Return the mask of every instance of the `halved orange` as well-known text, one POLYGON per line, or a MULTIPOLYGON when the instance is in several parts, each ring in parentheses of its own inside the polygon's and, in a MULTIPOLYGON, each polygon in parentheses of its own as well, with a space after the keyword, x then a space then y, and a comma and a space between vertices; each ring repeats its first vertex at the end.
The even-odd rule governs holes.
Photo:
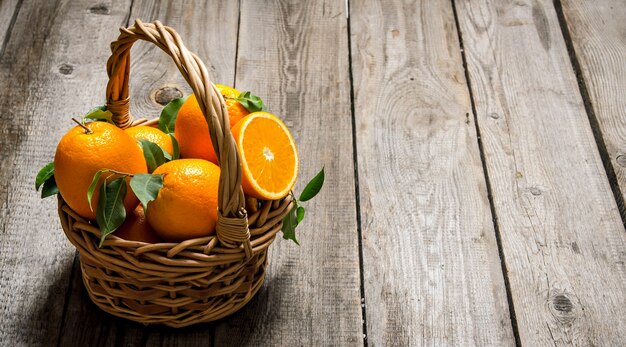
POLYGON ((283 122, 275 116, 266 112, 253 112, 241 119, 231 130, 236 142, 242 161, 242 185, 246 195, 267 200, 276 200, 281 199, 288 195, 297 180, 299 161, 296 146, 292 136, 283 122))

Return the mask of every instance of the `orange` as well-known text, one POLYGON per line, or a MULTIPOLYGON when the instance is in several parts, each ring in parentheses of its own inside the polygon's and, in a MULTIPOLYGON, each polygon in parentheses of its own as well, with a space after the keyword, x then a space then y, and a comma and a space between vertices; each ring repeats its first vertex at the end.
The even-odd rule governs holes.
POLYGON ((236 141, 242 162, 243 176, 242 184, 245 194, 260 199, 275 200, 284 198, 292 189, 297 179, 299 162, 296 146, 292 136, 283 122, 275 116, 266 112, 254 112, 240 120, 231 130, 236 141))
MULTIPOLYGON (((131 174, 140 173, 147 173, 147 166, 142 153, 133 139, 122 130, 111 124, 103 122, 91 122, 84 125, 93 132, 86 134, 86 130, 77 125, 65 134, 58 144, 54 160, 55 170, 55 179, 60 193, 69 206, 77 213, 84 218, 95 220, 98 201, 100 183, 96 188, 92 198, 93 212, 90 208, 87 199, 87 191, 95 173, 101 169, 111 169, 131 174)), ((124 202, 127 212, 133 210, 139 202, 127 184, 127 192, 124 202)), ((111 174, 103 174, 101 181, 111 174)))
POLYGON ((231 129, 237 122, 250 113, 243 105, 239 103, 236 99, 241 93, 239 90, 223 85, 217 84, 215 85, 224 97, 229 116, 230 125, 231 129))
MULTIPOLYGON (((208 160, 217 164, 217 158, 214 151, 209 134, 207 121, 202 113, 196 98, 192 93, 179 110, 175 125, 175 136, 179 144, 181 157, 186 158, 196 158, 208 160)), ((239 96, 240 92, 233 88, 221 85, 216 85, 224 97, 229 116, 230 127, 234 126, 238 121, 249 113, 245 107, 234 99, 239 96)))
POLYGON ((131 241, 139 241, 149 243, 158 243, 162 241, 154 231, 146 220, 143 207, 140 203, 130 214, 128 214, 124 222, 114 233, 114 235, 123 239, 131 241))
POLYGON ((207 121, 202 113, 194 94, 191 94, 179 110, 175 124, 175 136, 179 145, 180 154, 182 158, 196 158, 208 160, 217 164, 217 158, 210 138, 207 121))
MULTIPOLYGON (((150 141, 160 146, 171 155, 173 154, 173 146, 171 137, 163 132, 157 128, 152 127, 148 126, 134 126, 136 127, 131 127, 124 130, 128 135, 136 141, 141 139, 150 141)), ((140 144, 138 143, 139 148, 142 149, 140 144)))
POLYGON ((168 162, 157 168, 153 174, 163 174, 163 185, 156 199, 149 203, 147 217, 148 222, 160 237, 164 240, 172 242, 178 242, 193 238, 205 237, 214 233, 217 220, 217 214, 218 208, 217 201, 220 170, 217 165, 202 159, 180 159, 168 162))

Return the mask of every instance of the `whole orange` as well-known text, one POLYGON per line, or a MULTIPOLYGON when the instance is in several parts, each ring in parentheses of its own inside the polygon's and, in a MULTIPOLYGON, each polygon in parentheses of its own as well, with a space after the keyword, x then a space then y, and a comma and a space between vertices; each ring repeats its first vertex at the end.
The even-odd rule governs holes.
MULTIPOLYGON (((179 144, 181 157, 186 158, 196 158, 208 160, 217 164, 217 158, 214 151, 209 134, 207 121, 202 113, 196 97, 192 93, 179 110, 176 120, 175 127, 175 136, 179 144)), ((240 93, 239 91, 233 88, 221 85, 216 85, 224 97, 229 116, 229 127, 234 126, 238 121, 249 113, 247 109, 236 100, 240 93)))
POLYGON ((215 85, 224 97, 229 116, 230 127, 232 128, 238 121, 250 113, 243 105, 239 103, 236 99, 241 93, 240 91, 231 87, 223 85, 217 84, 215 85))
POLYGON ((207 122, 193 93, 187 99, 179 110, 175 124, 175 136, 178 141, 181 158, 197 158, 207 160, 217 164, 217 159, 210 137, 207 122))
POLYGON ((131 241, 139 241, 149 243, 159 243, 161 240, 148 223, 145 217, 143 206, 140 204, 129 214, 128 214, 124 222, 114 233, 114 235, 123 239, 131 241))
MULTIPOLYGON (((96 172, 101 169, 111 169, 130 174, 141 173, 147 173, 147 166, 142 153, 133 139, 122 130, 111 124, 103 122, 91 122, 84 125, 92 132, 88 133, 78 125, 65 134, 58 144, 54 160, 55 172, 55 178, 60 194, 71 208, 82 217, 95 220, 97 216, 95 212, 98 204, 99 188, 104 178, 111 174, 103 174, 92 198, 93 211, 89 206, 87 198, 87 191, 96 172)), ((139 202, 127 184, 127 192, 124 202, 127 212, 133 210, 139 202)))
MULTIPOLYGON (((146 126, 135 126, 123 130, 131 137, 136 141, 143 139, 155 143, 161 147, 171 155, 173 152, 173 146, 171 137, 163 132, 159 129, 154 127, 146 126)), ((142 149, 140 144, 138 143, 139 148, 142 149)))
POLYGON ((164 164, 156 169, 152 174, 163 174, 163 185, 156 199, 148 204, 147 220, 159 236, 165 241, 178 242, 193 238, 205 237, 214 233, 217 220, 218 207, 217 202, 220 167, 208 161, 200 159, 178 159, 164 164))

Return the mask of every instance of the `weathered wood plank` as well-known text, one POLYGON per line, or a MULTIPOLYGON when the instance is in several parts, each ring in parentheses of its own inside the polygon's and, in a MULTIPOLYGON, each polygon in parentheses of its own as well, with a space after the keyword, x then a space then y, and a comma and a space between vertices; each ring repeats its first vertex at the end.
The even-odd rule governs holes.
POLYGON ((423 345, 513 345, 514 341, 503 278, 470 102, 451 2, 437 1, 412 2, 388 1, 383 4, 363 0, 351 2, 351 22, 357 140, 368 340, 373 346, 396 345, 410 346, 423 345))
POLYGON ((273 113, 283 118, 295 137, 301 158, 300 179, 296 192, 324 165, 327 173, 325 187, 315 199, 307 203, 307 216, 298 230, 301 247, 279 237, 271 247, 268 278, 256 298, 242 311, 216 325, 216 345, 291 346, 359 345, 363 344, 358 251, 358 238, 356 222, 350 110, 350 90, 346 12, 344 1, 244 1, 241 6, 241 19, 236 84, 240 90, 251 90, 260 95, 273 113))
MULTIPOLYGON (((193 1, 161 2, 134 0, 130 17, 131 24, 136 17, 146 22, 158 19, 177 30, 187 47, 202 58, 216 83, 232 84, 234 79, 238 18, 238 3, 234 1, 206 2, 202 4, 193 1)), ((207 324, 180 330, 157 327, 146 327, 113 317, 102 312, 90 302, 83 285, 77 262, 74 269, 75 275, 73 281, 60 345, 106 346, 111 345, 177 345, 186 346, 208 345, 211 338, 207 324), (85 326, 94 327, 91 329, 81 329, 85 326)), ((163 107, 158 102, 167 102, 169 97, 181 92, 188 96, 191 91, 174 64, 168 56, 155 46, 139 41, 133 48, 131 62, 131 112, 136 117, 156 118, 163 107)), ((104 65, 109 55, 105 54, 100 57, 100 62, 104 65)), ((99 45, 108 46, 108 41, 100 41, 99 45)), ((102 93, 106 84, 102 84, 102 93)))
POLYGON ((626 9, 623 1, 615 0, 605 0, 592 2, 564 0, 561 5, 569 30, 576 55, 578 59, 590 101, 596 118, 621 192, 622 200, 626 200, 626 119, 625 115, 626 101, 624 94, 626 86, 626 9))
POLYGON ((103 99, 106 72, 103 59, 109 50, 107 45, 93 45, 92 42, 107 42, 113 37, 111 29, 122 25, 131 1, 112 1, 107 15, 90 12, 88 1, 25 1, 21 7, 4 53, 0 60, 0 146, 0 264, 0 345, 47 345, 56 343, 60 325, 75 250, 65 238, 58 220, 56 198, 40 200, 33 184, 37 171, 46 163, 52 161, 57 141, 73 125, 69 118, 87 111, 92 106, 103 99))
POLYGON ((566 345, 594 346, 599 345, 623 345, 626 326, 626 235, 607 179, 581 98, 552 1, 458 1, 458 14, 487 165, 521 342, 529 346, 566 345))
POLYGON ((18 7, 19 0, 5 0, 0 2, 0 54, 4 48, 4 44, 8 41, 8 32, 10 25, 18 7))

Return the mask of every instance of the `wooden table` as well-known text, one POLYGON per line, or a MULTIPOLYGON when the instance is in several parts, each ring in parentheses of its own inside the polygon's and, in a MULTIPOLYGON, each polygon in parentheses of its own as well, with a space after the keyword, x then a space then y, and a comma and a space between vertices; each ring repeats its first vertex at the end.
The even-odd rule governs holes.
MULTIPOLYGON (((624 201, 626 190, 626 8, 621 0, 514 0, 332 1, 150 1, 146 0, 70 1, 1 0, 0 4, 0 153, 0 346, 31 345, 311 346, 334 345, 406 346, 433 345, 617 346, 626 344, 626 241, 624 201), (177 29, 188 46, 205 61, 215 81, 258 93, 274 113, 284 118, 300 147, 302 183, 325 164, 328 179, 322 193, 309 204, 307 217, 299 229, 300 247, 278 238, 272 247, 268 279, 256 298, 237 314, 217 322, 179 330, 135 324, 103 314, 88 299, 81 283, 77 254, 60 229, 54 199, 40 200, 32 185, 38 168, 52 159, 57 141, 72 124, 69 119, 103 103, 109 42, 133 19, 159 20, 177 29)), ((170 97, 190 91, 168 58, 154 47, 143 43, 134 48, 131 84, 134 115, 153 117, 170 97)))

